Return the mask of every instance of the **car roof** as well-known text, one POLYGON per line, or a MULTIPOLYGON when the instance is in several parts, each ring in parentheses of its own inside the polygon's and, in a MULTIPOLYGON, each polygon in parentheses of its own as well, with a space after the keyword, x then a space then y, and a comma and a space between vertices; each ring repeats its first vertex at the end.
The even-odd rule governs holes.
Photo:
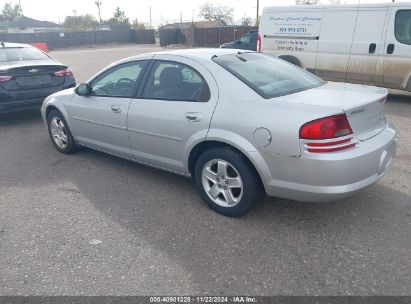
POLYGON ((234 49, 212 48, 199 48, 197 49, 189 49, 167 50, 139 55, 128 58, 128 60, 139 59, 140 56, 149 55, 164 55, 179 56, 189 58, 194 60, 207 61, 211 61, 213 57, 218 56, 228 55, 232 55, 240 53, 255 53, 252 51, 238 49, 234 49))
POLYGON ((13 43, 2 41, 4 42, 0 42, 0 49, 3 48, 16 48, 16 47, 20 48, 27 47, 31 47, 30 45, 26 44, 13 43))

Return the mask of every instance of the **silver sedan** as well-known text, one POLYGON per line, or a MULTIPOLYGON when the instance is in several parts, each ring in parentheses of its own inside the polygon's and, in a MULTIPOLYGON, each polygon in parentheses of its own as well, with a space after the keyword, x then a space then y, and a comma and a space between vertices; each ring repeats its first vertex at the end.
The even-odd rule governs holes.
POLYGON ((75 89, 69 89, 49 96, 43 104, 42 114, 53 143, 61 153, 72 153, 81 145, 144 164, 194 178, 201 196, 211 209, 228 216, 238 216, 244 214, 264 194, 301 201, 329 201, 347 197, 379 180, 392 163, 396 150, 395 128, 386 119, 384 110, 388 90, 374 87, 326 82, 299 68, 271 56, 253 52, 222 49, 201 49, 154 53, 131 57, 111 65, 75 89))

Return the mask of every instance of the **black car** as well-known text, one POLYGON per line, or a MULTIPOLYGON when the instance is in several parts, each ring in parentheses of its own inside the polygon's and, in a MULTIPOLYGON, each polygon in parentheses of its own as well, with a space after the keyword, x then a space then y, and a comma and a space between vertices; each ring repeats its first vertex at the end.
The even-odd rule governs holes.
POLYGON ((76 83, 71 69, 56 60, 44 52, 36 48, 29 45, 0 42, 0 113, 10 112, 34 108, 39 108, 46 97, 51 94, 64 89, 75 87, 76 83))
POLYGON ((241 37, 237 40, 232 42, 226 43, 221 45, 220 48, 240 49, 256 51, 257 50, 258 32, 259 31, 251 31, 241 37))

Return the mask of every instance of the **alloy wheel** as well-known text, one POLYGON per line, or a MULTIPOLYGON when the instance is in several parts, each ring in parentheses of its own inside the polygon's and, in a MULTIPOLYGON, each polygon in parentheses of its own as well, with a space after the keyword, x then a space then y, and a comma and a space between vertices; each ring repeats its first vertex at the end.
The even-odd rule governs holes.
POLYGON ((224 207, 234 207, 240 202, 243 195, 243 183, 240 175, 236 168, 233 165, 226 161, 221 159, 214 159, 207 162, 203 168, 202 173, 202 184, 205 191, 211 200, 218 205, 224 207))
POLYGON ((50 131, 54 142, 59 148, 64 149, 67 147, 68 143, 68 137, 66 127, 63 121, 58 117, 54 116, 50 121, 50 131))

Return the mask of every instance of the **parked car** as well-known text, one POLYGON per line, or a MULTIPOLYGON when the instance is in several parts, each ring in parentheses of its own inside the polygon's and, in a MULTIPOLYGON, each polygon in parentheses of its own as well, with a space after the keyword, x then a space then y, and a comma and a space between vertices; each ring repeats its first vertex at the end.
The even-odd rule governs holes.
POLYGON ((72 70, 36 47, 30 45, 0 42, 0 113, 10 112, 34 108, 40 108, 42 103, 47 96, 58 91, 76 86, 72 70))
POLYGON ((238 40, 231 42, 223 44, 219 47, 222 48, 239 49, 256 51, 257 49, 257 45, 258 31, 251 31, 239 38, 238 40))
POLYGON ((411 3, 387 3, 383 4, 316 6, 268 7, 263 10, 260 26, 260 50, 279 57, 306 69, 325 79, 337 81, 375 85, 395 89, 411 91, 411 3))
POLYGON ((75 89, 69 89, 49 96, 43 104, 42 115, 54 145, 61 153, 73 153, 78 146, 85 146, 185 176, 193 176, 201 196, 212 209, 229 216, 238 216, 246 212, 265 190, 268 195, 303 201, 329 201, 344 198, 379 180, 393 161, 396 150, 395 128, 386 119, 384 109, 387 96, 387 89, 349 84, 327 83, 308 72, 277 58, 260 53, 220 49, 198 49, 140 55, 113 64, 75 89))

